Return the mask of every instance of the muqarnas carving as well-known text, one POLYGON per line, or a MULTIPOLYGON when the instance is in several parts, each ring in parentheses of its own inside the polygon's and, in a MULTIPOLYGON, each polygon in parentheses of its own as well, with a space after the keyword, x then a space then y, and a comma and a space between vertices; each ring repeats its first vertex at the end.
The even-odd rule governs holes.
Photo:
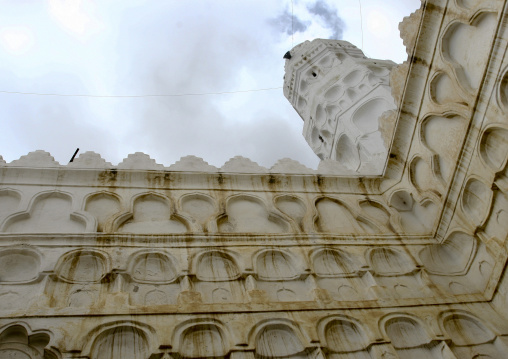
POLYGON ((304 121, 303 135, 315 153, 323 160, 338 160, 337 173, 359 173, 365 175, 379 175, 383 173, 388 151, 387 144, 391 136, 392 126, 387 123, 380 124, 380 119, 385 112, 396 108, 389 84, 390 71, 395 64, 391 61, 366 58, 361 50, 346 41, 316 39, 311 42, 307 41, 290 50, 290 58, 286 57, 284 89, 284 94, 304 121))

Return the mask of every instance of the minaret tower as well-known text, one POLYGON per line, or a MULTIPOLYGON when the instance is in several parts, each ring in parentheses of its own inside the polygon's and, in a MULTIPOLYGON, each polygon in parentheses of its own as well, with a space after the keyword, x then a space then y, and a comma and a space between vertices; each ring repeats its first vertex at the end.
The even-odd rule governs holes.
POLYGON ((396 109, 389 84, 389 74, 395 63, 388 60, 367 59, 362 51, 347 41, 316 39, 298 45, 285 54, 284 94, 304 121, 303 135, 315 153, 323 160, 333 160, 339 163, 338 170, 348 174, 357 173, 364 175, 379 175, 383 173, 388 151, 386 142, 382 137, 379 124, 379 120, 384 111, 396 109))

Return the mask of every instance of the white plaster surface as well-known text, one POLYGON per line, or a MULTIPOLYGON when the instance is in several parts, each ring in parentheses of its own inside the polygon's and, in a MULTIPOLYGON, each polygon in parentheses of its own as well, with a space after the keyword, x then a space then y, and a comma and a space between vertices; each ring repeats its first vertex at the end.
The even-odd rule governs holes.
MULTIPOLYGON (((286 59, 285 70, 284 93, 304 121, 303 135, 315 153, 323 160, 332 160, 338 162, 336 173, 341 174, 379 175, 383 173, 388 153, 388 146, 384 143, 380 121, 384 112, 395 109, 389 82, 390 71, 395 64, 391 61, 371 59, 366 58, 360 49, 346 41, 317 39, 298 45, 290 51, 291 59, 286 59)), ((332 167, 335 162, 328 162, 327 169, 332 167)))
MULTIPOLYGON (((377 122, 371 115, 378 105, 368 96, 357 101, 372 104, 350 115, 356 131, 379 133, 387 155, 382 175, 361 175, 348 159, 337 172, 335 159, 324 160, 316 173, 289 159, 282 159, 269 170, 243 157, 235 157, 218 169, 191 155, 167 168, 142 153, 131 154, 116 167, 90 151, 66 165, 60 165, 45 151, 36 151, 10 163, 0 162, 0 358, 53 359, 272 358, 323 358, 342 359, 433 358, 454 359, 505 358, 508 351, 508 281, 505 270, 508 253, 508 121, 506 40, 508 31, 504 1, 463 0, 444 4, 429 0, 399 27, 413 60, 396 68, 389 79, 398 108, 377 122), (469 57, 465 48, 479 51, 469 57)), ((358 49, 347 46, 346 55, 362 59, 358 49)), ((307 97, 308 104, 325 99, 316 89, 316 97, 307 97)))

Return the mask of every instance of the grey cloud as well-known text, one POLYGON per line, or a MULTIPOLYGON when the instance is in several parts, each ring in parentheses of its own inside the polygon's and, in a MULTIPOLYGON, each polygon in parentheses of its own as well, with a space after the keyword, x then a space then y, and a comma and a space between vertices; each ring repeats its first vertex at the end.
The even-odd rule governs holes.
POLYGON ((311 22, 301 20, 297 17, 293 15, 286 9, 283 13, 276 17, 268 20, 269 24, 274 28, 288 35, 291 35, 297 32, 303 32, 307 29, 311 22))
MULTIPOLYGON (((196 155, 219 168, 230 158, 238 155, 247 156, 261 165, 271 167, 279 158, 288 157, 300 160, 310 167, 317 167, 317 158, 309 148, 308 153, 302 153, 301 148, 308 149, 301 134, 301 120, 297 118, 289 126, 284 114, 277 114, 278 103, 288 103, 280 91, 236 95, 241 102, 246 95, 250 100, 241 107, 233 104, 234 110, 228 109, 230 118, 226 118, 222 112, 221 101, 232 101, 230 95, 175 97, 150 99, 134 110, 133 117, 144 119, 136 124, 132 136, 139 139, 134 150, 147 152, 154 159, 164 158, 164 164, 168 165, 186 155, 196 155)), ((221 21, 212 16, 195 21, 190 13, 188 19, 181 19, 188 29, 180 37, 171 35, 176 28, 165 12, 162 21, 151 19, 150 24, 158 23, 156 27, 131 28, 129 19, 125 20, 126 27, 124 39, 129 43, 120 44, 121 51, 128 51, 129 55, 124 57, 126 66, 121 77, 129 77, 134 88, 145 93, 186 93, 228 91, 238 89, 237 80, 243 70, 252 73, 253 69, 263 67, 265 62, 273 63, 271 46, 268 42, 270 30, 266 26, 254 34, 248 27, 237 26, 237 31, 233 31, 221 21)), ((275 70, 269 81, 264 87, 280 86, 282 75, 275 70)), ((275 58, 280 59, 278 50, 275 58)))
MULTIPOLYGON (((316 168, 318 160, 304 140, 301 134, 303 123, 284 97, 281 90, 225 95, 170 97, 147 97, 132 99, 101 99, 34 97, 0 97, 0 118, 4 118, 8 124, 0 134, 0 140, 5 144, 10 138, 21 137, 14 144, 0 153, 10 160, 28 152, 24 148, 48 150, 62 163, 67 162, 77 146, 84 152, 89 150, 99 152, 106 160, 116 164, 129 154, 138 151, 145 152, 158 162, 169 165, 187 155, 195 155, 220 168, 229 158, 239 155, 249 158, 268 168, 281 158, 288 157, 297 160, 309 167, 316 168)), ((104 56, 111 75, 97 88, 87 88, 81 83, 92 84, 96 82, 66 75, 58 65, 52 66, 55 72, 32 81, 38 86, 11 87, 15 91, 31 90, 42 92, 134 94, 172 94, 218 92, 282 86, 284 60, 280 57, 285 50, 279 42, 273 40, 274 29, 267 24, 267 14, 275 13, 259 7, 257 2, 229 2, 218 11, 209 11, 217 3, 203 1, 191 11, 179 2, 154 2, 154 7, 146 6, 126 7, 116 19, 114 39, 104 56), (238 17, 239 13, 249 13, 248 18, 238 17)), ((0 70, 0 80, 13 84, 19 82, 18 78, 0 70)))
MULTIPOLYGON (((101 153, 104 158, 112 155, 111 151, 117 144, 114 138, 104 130, 90 124, 90 120, 96 118, 96 114, 89 110, 87 99, 68 97, 8 95, 3 93, 0 97, 0 116, 3 120, 3 128, 0 134, 0 141, 2 145, 2 155, 10 161, 37 149, 48 151, 62 164, 66 164, 69 160, 77 147, 83 150, 95 151, 101 153)), ((77 76, 55 72, 40 76, 29 88, 10 88, 10 90, 27 90, 37 92, 86 93, 86 90, 77 76)), ((0 71, 0 82, 14 84, 19 82, 15 76, 5 71, 0 71)))
POLYGON ((319 0, 312 5, 308 7, 309 12, 320 17, 323 21, 326 27, 332 30, 332 39, 342 39, 345 26, 344 22, 338 15, 337 9, 335 9, 330 6, 323 0, 319 0))

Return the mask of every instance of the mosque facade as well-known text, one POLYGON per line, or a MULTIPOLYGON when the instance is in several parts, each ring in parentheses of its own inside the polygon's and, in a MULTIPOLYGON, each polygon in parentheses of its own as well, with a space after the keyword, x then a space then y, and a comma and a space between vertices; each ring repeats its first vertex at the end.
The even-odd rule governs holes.
POLYGON ((300 44, 287 53, 284 93, 304 121, 304 137, 322 161, 316 171, 290 159, 281 159, 269 170, 243 157, 232 158, 219 169, 191 155, 166 168, 143 153, 134 153, 115 166, 92 152, 85 152, 68 165, 60 165, 46 152, 38 150, 0 167, 0 359, 148 359, 213 358, 248 359, 274 358, 389 359, 432 358, 455 359, 506 358, 508 351, 508 241, 508 3, 501 0, 424 0, 420 9, 403 20, 399 26, 409 59, 402 64, 368 58, 353 45, 343 41, 317 40, 300 44))

